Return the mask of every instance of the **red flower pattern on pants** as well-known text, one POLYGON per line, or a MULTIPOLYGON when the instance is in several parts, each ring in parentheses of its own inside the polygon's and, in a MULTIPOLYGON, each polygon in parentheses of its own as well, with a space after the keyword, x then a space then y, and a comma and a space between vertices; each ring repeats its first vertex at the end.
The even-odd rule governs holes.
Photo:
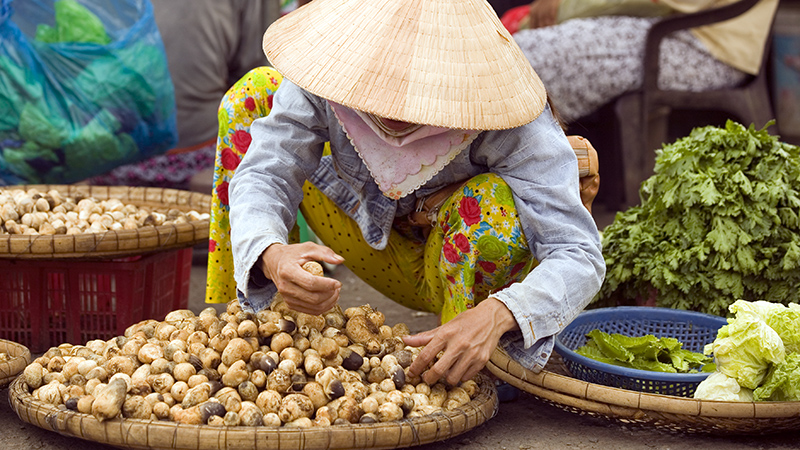
POLYGON ((448 261, 452 263, 456 263, 460 261, 461 257, 459 253, 453 244, 449 242, 445 242, 443 246, 443 252, 445 257, 448 261))
POLYGON ((493 263, 488 261, 478 261, 478 264, 485 272, 490 273, 494 273, 496 269, 496 264, 493 263))
POLYGON ((460 233, 454 237, 454 243, 457 248, 463 253, 468 253, 471 247, 468 238, 464 234, 460 233))
POLYGON ((252 138, 249 132, 242 130, 236 130, 232 137, 233 144, 238 152, 243 154, 246 153, 251 143, 252 138))
POLYGON ((228 182, 222 182, 217 186, 216 191, 217 196, 221 204, 226 206, 229 205, 228 188, 229 185, 228 182))
POLYGON ((515 282, 522 280, 536 262, 531 255, 514 206, 502 200, 504 196, 497 194, 509 189, 501 177, 493 174, 484 174, 473 177, 461 190, 454 193, 441 209, 445 219, 441 223, 440 231, 431 234, 441 239, 442 247, 438 270, 442 279, 447 280, 441 312, 442 321, 446 322, 462 311, 470 308, 482 300, 515 282))
POLYGON ((221 152, 220 156, 221 160, 222 167, 226 170, 235 170, 238 166, 240 162, 239 158, 232 149, 228 148, 224 148, 221 152))
POLYGON ((481 216, 481 209, 477 199, 473 197, 463 197, 460 202, 458 212, 464 222, 468 227, 479 223, 481 216))

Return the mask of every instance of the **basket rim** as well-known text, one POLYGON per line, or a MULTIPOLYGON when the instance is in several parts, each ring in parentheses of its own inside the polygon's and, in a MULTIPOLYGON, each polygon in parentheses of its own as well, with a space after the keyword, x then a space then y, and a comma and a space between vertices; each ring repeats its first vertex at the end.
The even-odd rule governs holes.
MULTIPOLYGON (((188 247, 207 241, 209 237, 210 220, 205 219, 178 224, 162 225, 128 230, 111 230, 101 233, 84 233, 73 235, 16 235, 0 234, 0 259, 61 259, 118 257, 138 255, 158 250, 188 247)), ((64 196, 82 195, 96 198, 100 200, 116 198, 124 202, 140 206, 161 205, 184 210, 194 209, 201 213, 211 213, 212 195, 178 189, 131 186, 115 186, 27 184, 0 187, 0 190, 35 189, 44 192, 54 189, 64 196)))
POLYGON ((30 350, 22 344, 12 341, 0 338, 0 352, 9 354, 10 358, 7 362, 0 362, 0 387, 4 387, 20 374, 31 361, 32 356, 30 350))
POLYGON ((219 444, 229 439, 239 442, 259 442, 258 448, 277 449, 287 446, 286 439, 296 438, 302 445, 301 450, 320 450, 332 448, 348 448, 379 449, 402 448, 436 442, 455 437, 479 426, 496 416, 499 403, 494 383, 488 374, 479 373, 476 378, 480 391, 470 402, 457 409, 425 416, 372 424, 331 425, 326 427, 296 428, 255 426, 215 427, 207 425, 187 425, 174 422, 137 419, 117 419, 101 422, 91 415, 68 410, 63 410, 34 398, 21 376, 10 385, 8 394, 10 407, 22 421, 64 435, 122 448, 178 449, 215 450, 222 448, 219 444), (149 432, 162 431, 165 438, 142 437, 138 431, 149 432), (380 434, 389 432, 397 438, 397 442, 380 441, 380 434), (119 432, 126 429, 138 432, 119 432), (370 436, 372 443, 366 442, 370 436))
POLYGON ((800 402, 741 402, 699 399, 635 391, 592 383, 545 369, 535 373, 523 367, 500 348, 496 348, 486 366, 492 374, 541 400, 572 412, 589 414, 630 423, 674 430, 708 433, 767 434, 800 429, 800 402), (789 420, 791 425, 756 427, 758 421, 789 420), (718 423, 720 428, 708 427, 709 423, 718 423))
POLYGON ((579 354, 567 346, 562 339, 563 335, 570 329, 591 319, 599 319, 622 316, 628 319, 640 319, 644 318, 660 320, 691 319, 719 322, 721 327, 728 322, 724 317, 704 313, 660 307, 638 306, 623 306, 618 307, 601 308, 583 311, 555 337, 554 342, 555 349, 565 360, 577 363, 592 369, 610 374, 651 381, 672 382, 700 382, 706 379, 711 373, 706 372, 692 373, 675 373, 650 371, 617 366, 592 359, 579 354))

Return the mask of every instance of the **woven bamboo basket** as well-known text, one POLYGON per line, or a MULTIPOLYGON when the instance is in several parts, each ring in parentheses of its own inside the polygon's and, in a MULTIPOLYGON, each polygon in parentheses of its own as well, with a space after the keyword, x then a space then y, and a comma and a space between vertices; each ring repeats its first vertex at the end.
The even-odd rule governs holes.
POLYGON ((9 360, 4 362, 0 362, 0 389, 11 383, 25 368, 31 361, 31 354, 28 348, 20 344, 8 340, 0 339, 0 353, 8 354, 9 360))
POLYGON ((44 429, 54 431, 63 435, 123 448, 216 450, 221 449, 292 449, 305 450, 328 449, 385 449, 410 447, 440 441, 459 435, 484 423, 496 414, 498 405, 494 383, 485 375, 478 375, 479 393, 472 401, 458 409, 428 416, 376 424, 341 425, 309 428, 235 427, 215 427, 204 425, 185 425, 172 422, 129 419, 118 419, 100 422, 94 416, 61 409, 33 398, 21 376, 9 386, 9 403, 21 420, 44 429))
POLYGON ((497 377, 547 403, 570 412, 615 420, 623 423, 650 427, 670 431, 693 433, 716 434, 763 435, 800 430, 800 402, 738 402, 706 401, 682 397, 644 393, 595 384, 572 378, 556 354, 545 369, 538 373, 527 370, 501 350, 496 349, 487 365, 488 370, 497 377))
MULTIPOLYGON (((178 224, 143 227, 135 230, 107 231, 103 233, 85 233, 74 235, 0 235, 0 258, 33 259, 90 259, 94 258, 103 259, 143 254, 150 252, 189 247, 207 240, 209 235, 209 220, 201 220, 178 224)), ((21 185, 5 187, 4 189, 27 189, 35 188, 41 192, 54 189, 65 196, 74 196, 93 197, 99 200, 118 199, 124 203, 155 208, 174 208, 186 212, 194 210, 200 213, 210 213, 212 196, 195 192, 172 189, 143 187, 71 185, 21 185)))

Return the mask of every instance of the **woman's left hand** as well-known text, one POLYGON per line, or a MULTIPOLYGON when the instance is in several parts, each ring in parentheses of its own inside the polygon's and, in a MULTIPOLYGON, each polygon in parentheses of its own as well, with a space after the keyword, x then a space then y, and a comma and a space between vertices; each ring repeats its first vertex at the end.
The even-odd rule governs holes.
POLYGON ((425 346, 409 368, 409 374, 413 376, 422 375, 423 381, 431 385, 443 378, 450 384, 454 385, 472 378, 484 367, 498 343, 501 336, 507 331, 517 328, 517 323, 512 314, 502 302, 490 297, 474 307, 459 314, 452 320, 434 329, 414 335, 403 337, 407 346, 425 346), (422 373, 442 350, 442 355, 430 369, 422 373))

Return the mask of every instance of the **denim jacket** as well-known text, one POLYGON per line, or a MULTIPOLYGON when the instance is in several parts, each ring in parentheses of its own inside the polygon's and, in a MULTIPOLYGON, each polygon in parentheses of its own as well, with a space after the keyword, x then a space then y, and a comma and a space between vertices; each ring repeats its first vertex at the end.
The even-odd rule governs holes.
POLYGON ((509 308, 519 325, 520 331, 506 334, 500 343, 512 357, 529 369, 538 371, 547 361, 553 348, 553 337, 582 310, 599 290, 605 271, 598 231, 593 219, 580 201, 577 158, 548 106, 535 121, 516 129, 483 132, 447 166, 417 191, 397 201, 383 195, 347 137, 327 102, 285 79, 274 96, 272 112, 266 117, 255 120, 251 127, 252 143, 237 169, 229 187, 231 231, 235 278, 242 307, 255 311, 267 307, 277 288, 255 265, 263 251, 273 243, 286 243, 303 196, 302 185, 307 179, 358 223, 366 243, 376 249, 385 249, 394 218, 411 211, 417 196, 425 196, 447 185, 489 172, 500 175, 511 188, 522 225, 533 256, 540 262, 524 280, 492 294, 509 308), (332 155, 322 157, 325 141, 330 142, 332 155))

